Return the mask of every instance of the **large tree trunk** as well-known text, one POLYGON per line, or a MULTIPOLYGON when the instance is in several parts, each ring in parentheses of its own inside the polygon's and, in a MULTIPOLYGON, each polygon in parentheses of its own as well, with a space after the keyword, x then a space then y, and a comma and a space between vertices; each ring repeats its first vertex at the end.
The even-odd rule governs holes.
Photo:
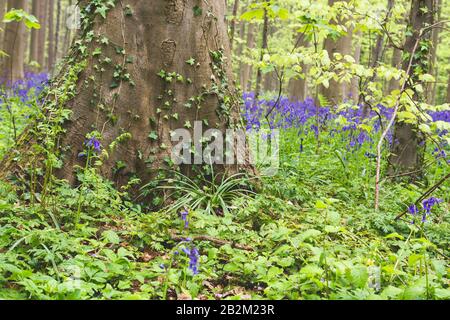
MULTIPOLYGON (((424 139, 418 130, 417 125, 403 122, 397 122, 395 126, 393 142, 390 159, 390 169, 391 173, 406 175, 413 177, 420 176, 420 172, 423 160, 423 152, 420 151, 424 148, 424 139)), ((410 71, 410 76, 413 82, 419 82, 419 73, 427 73, 429 70, 429 60, 430 50, 425 51, 421 47, 420 51, 413 52, 417 45, 420 32, 424 27, 432 25, 434 21, 435 11, 434 0, 412 0, 409 26, 413 31, 411 35, 407 37, 404 47, 409 56, 414 53, 414 57, 412 60, 412 67, 410 71)), ((421 41, 431 41, 431 29, 422 36, 421 41)), ((403 70, 407 71, 410 64, 410 57, 403 62, 403 70)), ((424 96, 415 91, 414 98, 419 101, 424 101, 424 96)))
MULTIPOLYGON (((24 77, 24 59, 25 43, 24 39, 25 35, 25 27, 24 23, 11 22, 7 24, 5 32, 4 50, 8 55, 7 57, 3 57, 1 61, 0 72, 1 73, 0 78, 7 81, 15 81, 24 77)), ((8 0, 8 11, 12 9, 26 9, 26 4, 25 0, 8 0)))
MULTIPOLYGON (((333 58, 334 53, 339 53, 343 55, 352 55, 352 30, 348 30, 345 35, 336 40, 329 37, 325 40, 324 47, 331 59, 333 58)), ((328 88, 322 86, 321 90, 321 94, 326 97, 328 101, 335 105, 341 102, 349 97, 350 93, 351 84, 343 82, 342 83, 332 80, 328 88)), ((333 6, 339 0, 329 0, 328 3, 329 6, 333 6)), ((346 21, 339 21, 339 24, 344 25, 346 21)))
MULTIPOLYGON (((216 128, 223 132, 228 128, 239 127, 239 100, 233 87, 230 59, 230 43, 224 18, 225 6, 224 1, 201 2, 194 0, 153 0, 151 7, 146 1, 124 0, 116 2, 116 6, 109 11, 105 19, 96 14, 89 28, 79 35, 77 43, 73 48, 77 56, 87 58, 87 68, 79 74, 75 97, 64 106, 73 112, 69 121, 65 123, 65 133, 58 137, 58 144, 64 166, 56 172, 58 176, 76 184, 75 167, 85 165, 86 160, 78 155, 83 152, 88 134, 95 131, 101 134, 100 141, 103 149, 109 153, 99 168, 100 174, 122 186, 133 177, 138 177, 144 182, 151 180, 159 169, 168 168, 167 160, 171 155, 171 134, 173 130, 185 128, 196 121, 203 121, 203 129, 216 128), (192 10, 196 5, 201 7, 201 12, 192 10), (196 63, 186 63, 193 58, 196 63)), ((222 169, 234 172, 239 169, 239 165, 217 166, 222 169)), ((72 61, 65 67, 59 79, 67 77, 64 71, 76 62, 72 61)), ((183 172, 190 174, 192 166, 183 166, 183 172)), ((81 1, 81 7, 86 11, 86 1, 81 1)))

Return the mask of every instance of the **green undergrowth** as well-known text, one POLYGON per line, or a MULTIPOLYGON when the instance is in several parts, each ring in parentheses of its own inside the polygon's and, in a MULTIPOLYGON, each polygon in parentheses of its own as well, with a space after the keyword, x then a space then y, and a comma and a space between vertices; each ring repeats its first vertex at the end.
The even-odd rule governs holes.
POLYGON ((6 299, 250 299, 450 299, 448 258, 449 229, 448 208, 445 203, 434 210, 431 219, 423 224, 411 224, 408 220, 395 222, 393 218, 420 194, 418 188, 409 185, 393 184, 383 187, 381 208, 378 212, 370 208, 373 188, 359 172, 344 178, 332 168, 337 164, 324 149, 322 156, 304 153, 304 161, 284 163, 276 176, 263 178, 261 191, 252 197, 236 198, 223 215, 209 214, 202 210, 187 212, 188 228, 178 212, 147 212, 143 206, 129 200, 127 194, 115 190, 110 182, 104 181, 90 169, 79 175, 82 185, 73 189, 63 182, 56 182, 44 201, 3 182, 0 186, 0 297, 6 299), (196 247, 199 251, 198 274, 194 275, 189 266, 189 257, 182 250, 196 247))

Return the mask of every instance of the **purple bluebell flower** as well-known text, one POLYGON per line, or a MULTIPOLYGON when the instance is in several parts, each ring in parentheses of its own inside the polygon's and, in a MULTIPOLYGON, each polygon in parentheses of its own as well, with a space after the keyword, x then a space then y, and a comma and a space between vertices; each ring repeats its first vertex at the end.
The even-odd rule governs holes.
POLYGON ((189 226, 189 224, 188 217, 189 213, 188 210, 185 210, 180 213, 181 217, 181 219, 185 222, 184 227, 186 230, 189 226))
POLYGON ((101 151, 101 145, 100 141, 93 137, 92 137, 85 143, 86 147, 87 147, 94 150, 94 151, 99 152, 101 151))
POLYGON ((194 247, 194 248, 191 249, 187 248, 182 248, 182 250, 189 258, 189 266, 188 268, 192 271, 194 275, 198 274, 199 260, 199 253, 198 249, 194 247))
POLYGON ((408 208, 408 212, 412 215, 416 215, 419 211, 416 205, 414 204, 410 205, 408 208))

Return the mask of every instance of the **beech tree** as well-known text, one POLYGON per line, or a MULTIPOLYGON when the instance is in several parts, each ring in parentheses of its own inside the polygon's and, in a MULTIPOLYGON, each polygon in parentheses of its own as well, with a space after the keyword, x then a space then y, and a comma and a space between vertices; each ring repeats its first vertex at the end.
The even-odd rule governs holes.
MULTIPOLYGON (((122 186, 134 177, 146 182, 161 168, 170 167, 171 132, 179 128, 191 129, 195 121, 202 121, 203 129, 214 128, 224 131, 229 128, 239 127, 238 115, 239 105, 233 85, 230 64, 230 45, 225 18, 225 1, 167 0, 154 0, 150 6, 145 0, 99 1, 80 1, 82 26, 61 73, 50 88, 44 108, 45 118, 39 120, 34 129, 26 131, 19 143, 18 151, 3 162, 4 171, 20 176, 19 172, 40 157, 30 145, 30 140, 48 143, 59 160, 52 163, 46 162, 47 170, 72 183, 76 183, 76 167, 84 167, 86 163, 86 149, 92 147, 91 152, 98 152, 99 172, 105 177, 122 186), (60 130, 52 129, 51 133, 41 129, 49 122, 61 124, 60 130)), ((227 172, 235 172, 240 168, 234 166, 219 166, 227 172)), ((193 168, 187 165, 183 171, 190 174, 193 168)))
MULTIPOLYGON (((8 55, 2 58, 0 67, 1 73, 0 78, 4 80, 13 81, 23 78, 24 72, 24 59, 25 43, 24 39, 25 33, 25 24, 18 22, 11 22, 6 25, 5 31, 3 51, 8 55)), ((8 11, 14 9, 26 9, 26 0, 8 0, 7 5, 8 11)))
MULTIPOLYGON (((436 11, 434 0, 412 0, 409 22, 408 28, 409 32, 404 45, 404 59, 402 67, 408 74, 411 79, 411 83, 420 83, 419 76, 430 71, 430 63, 432 28, 436 11)), ((408 174, 413 177, 419 175, 423 160, 423 155, 421 151, 425 142, 423 135, 417 128, 417 124, 404 121, 397 121, 395 127, 390 160, 390 171, 401 174, 408 174)), ((424 100, 423 94, 417 91, 418 88, 407 86, 414 91, 414 96, 415 100, 420 101, 424 100)))

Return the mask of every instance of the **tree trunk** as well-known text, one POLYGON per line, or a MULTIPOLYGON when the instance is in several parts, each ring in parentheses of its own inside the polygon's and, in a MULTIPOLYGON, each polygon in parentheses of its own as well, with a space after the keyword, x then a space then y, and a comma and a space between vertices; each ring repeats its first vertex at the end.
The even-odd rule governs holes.
MULTIPOLYGON (((360 79, 356 77, 355 76, 352 80, 351 85, 351 98, 355 104, 359 103, 360 96, 359 85, 359 81, 360 79)), ((357 43, 354 52, 354 56, 355 62, 356 64, 360 64, 361 60, 361 49, 362 51, 361 44, 362 38, 361 32, 358 32, 357 37, 357 43)))
MULTIPOLYGON (((262 62, 266 49, 267 51, 268 45, 269 21, 268 10, 264 8, 264 18, 262 34, 262 41, 260 58, 260 62, 262 62)), ((262 72, 261 68, 258 68, 257 73, 255 89, 255 103, 258 99, 261 91, 262 80, 263 80, 262 76, 262 72)), ((266 0, 267 3, 271 0, 266 0)))
MULTIPOLYGON (((24 23, 11 22, 6 25, 4 46, 3 50, 9 55, 1 59, 2 63, 0 67, 1 73, 0 78, 7 81, 15 81, 24 77, 24 58, 25 44, 24 40, 25 34, 25 27, 24 23)), ((8 11, 12 9, 22 9, 26 10, 26 4, 25 0, 8 0, 8 11)))
MULTIPOLYGON (((230 60, 230 46, 225 19, 225 1, 200 2, 196 0, 154 0, 150 7, 146 1, 122 0, 107 12, 106 19, 97 14, 87 13, 91 23, 79 32, 77 43, 73 47, 70 57, 78 56, 78 61, 87 60, 87 67, 79 73, 74 97, 63 106, 72 110, 69 121, 64 124, 65 132, 58 137, 58 149, 64 166, 56 172, 57 176, 76 184, 75 166, 85 166, 86 159, 79 156, 86 148, 87 136, 94 131, 98 132, 102 150, 109 152, 107 157, 103 158, 99 171, 104 177, 116 182, 118 186, 125 185, 132 177, 139 177, 143 183, 151 181, 160 170, 169 167, 172 143, 171 137, 174 130, 186 128, 195 121, 203 122, 203 129, 216 128, 223 132, 229 128, 239 127, 239 100, 233 84, 230 60), (196 5, 201 7, 201 12, 192 10, 196 5), (193 58, 196 63, 186 63, 193 58), (100 64, 105 70, 99 69, 100 64)), ((68 78, 66 68, 75 68, 76 61, 71 61, 56 79, 63 81, 68 78)), ((217 166, 233 173, 244 166, 239 165, 217 166)), ((182 168, 184 173, 191 174, 193 166, 187 165, 182 168)), ((81 1, 82 10, 86 13, 86 1, 81 1)))
MULTIPOLYGON (((324 47, 331 59, 333 58, 334 53, 339 53, 343 55, 352 55, 352 30, 348 30, 347 34, 335 40, 330 37, 325 40, 324 47)), ((322 95, 330 102, 335 105, 348 98, 350 94, 350 83, 340 83, 332 79, 328 88, 322 86, 321 91, 322 95)), ((333 6, 339 0, 329 0, 328 3, 329 6, 333 6)), ((344 25, 346 21, 339 21, 339 24, 344 25)))
MULTIPOLYGON (((239 36, 241 40, 241 41, 237 47, 235 47, 235 53, 237 57, 242 57, 242 56, 244 52, 244 44, 242 40, 245 38, 247 28, 247 24, 242 21, 241 20, 239 31, 239 36)), ((239 65, 238 73, 239 75, 239 82, 243 91, 247 90, 244 88, 243 83, 244 67, 245 65, 242 60, 240 60, 239 65)), ((245 8, 242 10, 244 11, 247 9, 245 8)))
MULTIPOLYGON (((40 31, 37 29, 32 29, 31 31, 30 42, 30 46, 29 61, 32 62, 37 62, 38 58, 38 52, 39 48, 38 41, 39 43, 38 36, 38 35, 40 31)), ((31 13, 37 18, 39 19, 40 17, 40 13, 41 5, 37 2, 40 0, 33 0, 32 3, 32 9, 31 13)))
POLYGON ((48 0, 39 0, 39 17, 38 17, 41 27, 38 31, 37 44, 37 61, 40 66, 41 71, 46 69, 46 62, 45 58, 46 54, 47 27, 48 5, 48 0))
MULTIPOLYGON (((71 34, 71 30, 67 25, 67 24, 69 17, 68 13, 66 11, 64 22, 65 20, 64 27, 65 32, 64 37, 63 44, 62 55, 66 54, 66 53, 69 49, 72 35, 71 34)), ((73 2, 71 1, 73 0, 69 0, 69 2, 68 6, 71 7, 73 2)))
POLYGON ((55 56, 55 63, 59 58, 59 50, 60 38, 61 18, 62 5, 61 4, 62 0, 57 0, 57 15, 56 19, 55 38, 54 52, 55 56))
POLYGON ((55 5, 54 0, 49 0, 48 7, 48 40, 49 38, 48 47, 48 58, 47 63, 48 69, 51 73, 52 72, 55 61, 55 56, 54 45, 55 41, 54 26, 54 17, 55 5))
MULTIPOLYGON (((7 0, 0 0, 0 29, 2 29, 3 31, 4 27, 3 18, 6 11, 7 0)), ((0 31, 0 44, 3 45, 4 37, 4 33, 0 31)))
MULTIPOLYGON (((253 69, 251 65, 246 63, 243 67, 242 76, 241 86, 244 92, 245 91, 250 91, 252 87, 252 81, 253 69)), ((254 49, 256 44, 255 43, 255 26, 252 22, 248 24, 247 37, 247 48, 250 49, 254 49)))
MULTIPOLYGON (((402 51, 398 49, 394 48, 393 50, 392 61, 392 66, 398 69, 402 68, 401 67, 402 61, 402 51)), ((393 78, 393 79, 390 80, 388 86, 388 90, 387 94, 390 94, 392 91, 400 89, 399 82, 399 81, 393 78)))
MULTIPOLYGON (((304 64, 301 64, 303 77, 293 78, 289 80, 288 87, 288 91, 289 99, 294 102, 300 101, 304 101, 307 97, 308 93, 308 88, 307 83, 306 76, 308 72, 308 66, 304 64)), ((299 47, 309 47, 310 44, 303 35, 302 38, 299 42, 299 47)), ((297 42, 298 35, 296 30, 294 30, 295 34, 295 41, 297 42)))
POLYGON ((232 18, 230 26, 230 36, 231 48, 233 48, 235 33, 236 24, 237 16, 239 8, 239 4, 240 4, 239 0, 235 0, 234 2, 232 14, 233 14, 233 18, 232 18))
MULTIPOLYGON (((420 175, 423 159, 424 139, 418 130, 417 125, 403 122, 397 121, 394 131, 394 137, 390 159, 390 173, 397 174, 407 175, 413 178, 420 175)), ((413 0, 410 15, 409 28, 413 31, 411 35, 407 36, 404 47, 409 56, 414 55, 410 72, 410 76, 413 82, 419 82, 419 74, 427 73, 429 70, 429 64, 430 50, 424 51, 424 49, 413 51, 419 38, 420 32, 424 27, 432 25, 434 21, 435 11, 434 0, 413 0)), ((431 41, 431 29, 422 36, 422 41, 431 41)), ((407 71, 410 63, 409 57, 403 61, 402 69, 407 71)), ((414 98, 417 101, 424 101, 424 97, 415 91, 414 98)))
MULTIPOLYGON (((431 83, 427 83, 426 88, 426 100, 428 104, 434 105, 436 100, 436 96, 438 76, 437 54, 437 50, 439 43, 439 36, 441 28, 434 28, 432 31, 432 47, 430 57, 430 66, 429 73, 435 77, 435 82, 431 83)), ((436 0, 437 20, 439 21, 441 17, 441 0, 436 0)))

